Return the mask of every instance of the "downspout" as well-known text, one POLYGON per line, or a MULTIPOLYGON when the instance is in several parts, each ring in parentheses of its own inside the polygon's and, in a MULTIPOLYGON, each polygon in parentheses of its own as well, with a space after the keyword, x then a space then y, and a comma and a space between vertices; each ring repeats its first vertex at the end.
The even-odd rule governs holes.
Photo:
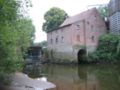
POLYGON ((87 49, 86 44, 86 27, 85 20, 83 20, 83 26, 84 30, 83 28, 84 36, 84 46, 85 46, 84 48, 87 52, 86 47, 87 49))

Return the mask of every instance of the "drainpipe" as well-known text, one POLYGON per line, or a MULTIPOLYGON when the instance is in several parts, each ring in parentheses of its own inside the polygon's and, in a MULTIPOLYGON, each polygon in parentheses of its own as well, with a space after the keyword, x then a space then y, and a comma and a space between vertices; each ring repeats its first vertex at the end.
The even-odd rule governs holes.
POLYGON ((86 24, 84 19, 83 22, 83 26, 84 30, 83 28, 84 36, 84 41, 85 49, 87 52, 86 47, 86 24))

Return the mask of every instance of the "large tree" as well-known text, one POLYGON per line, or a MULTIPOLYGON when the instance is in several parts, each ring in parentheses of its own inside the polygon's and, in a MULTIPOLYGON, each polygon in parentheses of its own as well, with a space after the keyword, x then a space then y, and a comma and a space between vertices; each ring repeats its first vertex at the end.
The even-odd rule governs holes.
MULTIPOLYGON (((31 20, 24 18, 26 17, 21 16, 19 9, 24 9, 20 4, 22 3, 17 1, 19 0, 0 0, 0 81, 1 83, 3 73, 10 73, 15 71, 19 69, 19 68, 23 63, 23 56, 26 49, 30 44, 31 43, 34 32, 34 27, 31 21, 31 20)), ((26 4, 27 3, 29 0, 26 0, 26 4)), ((20 12, 24 14, 26 12, 20 12)))
POLYGON ((51 8, 50 10, 46 12, 44 16, 45 22, 43 24, 43 28, 42 26, 43 31, 47 32, 57 29, 63 22, 67 17, 68 16, 66 12, 63 10, 59 8, 55 7, 51 8))
POLYGON ((24 19, 21 19, 16 22, 16 26, 18 38, 17 41, 18 41, 17 45, 18 43, 17 47, 18 46, 23 57, 25 56, 26 51, 29 46, 33 44, 34 37, 35 29, 33 25, 31 20, 26 18, 22 18, 24 19))

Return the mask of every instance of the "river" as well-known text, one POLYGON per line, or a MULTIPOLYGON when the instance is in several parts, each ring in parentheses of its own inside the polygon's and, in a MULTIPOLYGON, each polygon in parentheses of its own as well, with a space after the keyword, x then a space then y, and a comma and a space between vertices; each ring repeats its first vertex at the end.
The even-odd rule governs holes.
POLYGON ((46 77, 47 77, 48 81, 49 81, 55 84, 56 86, 56 88, 50 90, 120 90, 120 66, 118 65, 78 65, 80 66, 74 65, 57 65, 51 64, 53 65, 42 65, 40 69, 36 69, 32 70, 31 76, 37 77, 36 76, 42 75, 46 77))

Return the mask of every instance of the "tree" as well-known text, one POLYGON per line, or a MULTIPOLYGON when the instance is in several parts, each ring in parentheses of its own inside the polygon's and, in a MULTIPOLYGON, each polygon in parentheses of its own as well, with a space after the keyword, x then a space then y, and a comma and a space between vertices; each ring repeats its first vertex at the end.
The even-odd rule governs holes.
POLYGON ((106 35, 102 35, 99 40, 99 44, 95 52, 88 56, 91 58, 91 61, 97 61, 95 60, 102 62, 100 61, 107 62, 115 62, 120 60, 120 36, 118 35, 108 34, 104 34, 106 35))
POLYGON ((17 0, 19 4, 18 13, 19 17, 21 18, 25 17, 29 17, 29 13, 28 12, 31 7, 32 7, 31 0, 17 0))
POLYGON ((66 18, 67 17, 67 13, 63 10, 59 8, 55 7, 52 8, 48 11, 46 12, 44 16, 45 22, 45 24, 44 22, 42 27, 43 31, 47 32, 52 31, 58 28, 63 22, 66 18))
MULTIPOLYGON (((4 72, 4 74, 6 74, 11 73, 17 70, 19 70, 22 65, 24 60, 23 57, 24 54, 23 54, 26 50, 27 46, 28 48, 31 42, 32 42, 32 38, 34 35, 34 27, 32 23, 29 19, 19 16, 21 14, 17 13, 19 12, 19 8, 22 8, 17 0, 8 0, 10 1, 4 0, 0 0, 0 83, 3 78, 1 78, 4 72)), ((24 9, 24 6, 23 8, 24 9)))
POLYGON ((109 13, 108 11, 108 7, 106 6, 100 6, 98 9, 98 10, 100 13, 103 19, 107 18, 109 13))
POLYGON ((26 18, 22 18, 24 19, 21 19, 16 22, 16 26, 18 38, 17 41, 18 41, 17 45, 18 43, 17 47, 18 46, 21 53, 24 58, 27 48, 32 44, 33 44, 34 37, 35 29, 33 25, 31 20, 26 18))
POLYGON ((16 20, 17 16, 18 4, 15 0, 10 0, 9 2, 6 0, 0 0, 0 24, 6 24, 7 22, 12 23, 16 20))
POLYGON ((43 41, 38 44, 42 47, 47 47, 47 41, 43 41))

